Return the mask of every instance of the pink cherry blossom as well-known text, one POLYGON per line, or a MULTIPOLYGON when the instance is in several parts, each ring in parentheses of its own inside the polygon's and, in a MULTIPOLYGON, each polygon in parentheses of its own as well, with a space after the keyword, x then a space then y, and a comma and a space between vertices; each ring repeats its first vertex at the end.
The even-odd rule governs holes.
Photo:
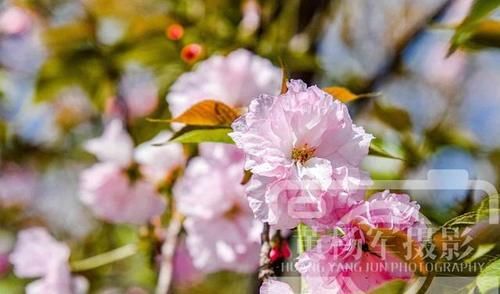
POLYGON ((89 206, 95 215, 101 219, 116 223, 120 223, 143 224, 149 221, 152 217, 160 215, 164 210, 166 205, 164 201, 157 192, 156 188, 153 184, 142 179, 131 180, 123 169, 111 163, 100 163, 82 172, 81 177, 80 198, 83 203, 89 206))
POLYGON ((6 207, 19 206, 25 206, 30 204, 35 197, 37 181, 36 175, 31 169, 23 168, 15 164, 6 164, 0 171, 0 206, 6 207))
POLYGON ((20 34, 30 29, 31 25, 32 25, 32 21, 31 17, 28 12, 21 8, 15 6, 11 6, 1 12, 0 17, 0 33, 11 35, 20 34))
POLYGON ((372 195, 368 201, 362 203, 354 208, 340 220, 340 224, 347 224, 355 222, 364 222, 378 228, 386 228, 407 233, 414 239, 421 242, 425 236, 427 226, 427 222, 420 212, 420 207, 417 202, 411 200, 409 196, 405 194, 401 194, 391 193, 387 190, 382 192, 372 195))
POLYGON ((187 245, 194 262, 195 267, 206 273, 214 272, 222 270, 227 270, 247 273, 255 271, 258 266, 259 259, 260 237, 261 225, 258 221, 254 220, 252 216, 247 214, 235 217, 234 219, 229 219, 228 216, 211 219, 191 218, 186 219, 184 225, 188 235, 186 239, 187 245))
POLYGON ((279 69, 271 64, 271 62, 248 51, 243 49, 239 49, 226 56, 215 55, 204 61, 199 63, 194 71, 184 74, 172 85, 170 92, 166 98, 173 116, 177 116, 194 104, 206 99, 213 99, 221 101, 233 107, 247 107, 251 100, 261 94, 278 94, 281 82, 281 74, 279 69))
POLYGON ((200 146, 201 152, 201 156, 192 159, 189 163, 185 171, 184 176, 174 187, 178 208, 180 212, 187 216, 207 219, 211 219, 224 216, 229 210, 236 209, 244 215, 251 214, 245 196, 245 187, 240 184, 243 177, 243 155, 238 149, 230 145, 226 145, 209 143, 205 143, 200 146), (228 160, 229 156, 230 152, 239 153, 239 160, 228 160), (225 152, 228 156, 221 156, 219 160, 216 154, 220 151, 225 152), (212 147, 213 152, 209 152, 212 147))
MULTIPOLYGON (((315 86, 309 88, 301 81, 293 80, 288 83, 288 93, 277 96, 262 95, 250 103, 249 111, 233 123, 234 132, 230 134, 237 146, 246 153, 245 169, 251 170, 254 175, 247 191, 251 207, 258 219, 281 228, 292 228, 302 219, 317 219, 327 214, 327 210, 348 209, 354 202, 346 198, 346 194, 355 201, 362 199, 364 189, 369 183, 369 176, 359 169, 360 162, 367 154, 372 136, 365 133, 363 129, 353 124, 346 106, 315 86), (298 201, 305 205, 306 211, 299 216, 291 214, 290 207, 298 201), (338 202, 337 195, 345 200, 338 202), (336 203, 342 203, 338 208, 336 203)), ((335 221, 330 213, 327 217, 322 219, 322 226, 335 221)))
POLYGON ((366 292, 383 283, 395 279, 408 280, 413 274, 410 267, 405 267, 406 263, 386 246, 381 246, 381 240, 376 243, 369 242, 359 224, 365 224, 371 227, 381 229, 390 229, 397 233, 406 233, 411 240, 422 241, 422 232, 426 228, 425 220, 419 213, 419 206, 414 202, 410 202, 408 195, 391 194, 387 191, 382 193, 375 194, 371 199, 356 206, 339 221, 339 225, 344 234, 326 235, 322 236, 315 247, 299 256, 296 267, 306 281, 311 293, 329 293, 333 292, 346 293, 366 292))
POLYGON ((154 183, 157 183, 163 181, 170 171, 185 164, 186 158, 181 144, 173 143, 164 144, 172 137, 172 133, 165 131, 160 133, 151 140, 143 143, 136 147, 134 154, 135 161, 141 166, 141 171, 143 175, 154 183), (164 145, 154 145, 156 144, 162 144, 164 145))
POLYGON ((42 294, 46 293, 63 294, 72 293, 81 294, 86 293, 88 286, 88 282, 82 277, 72 277, 70 271, 68 261, 70 253, 69 249, 66 244, 57 241, 43 228, 31 228, 21 231, 18 235, 18 239, 13 251, 10 255, 10 261, 13 265, 15 275, 22 278, 36 278, 41 277, 41 279, 36 280, 27 285, 26 290, 26 294, 42 294))
POLYGON ((103 135, 100 137, 89 140, 85 145, 85 149, 96 156, 101 161, 111 162, 123 167, 127 167, 131 163, 133 156, 134 145, 130 136, 125 129, 122 122, 118 119, 114 119, 106 125, 103 135))
POLYGON ((177 286, 182 286, 191 285, 201 280, 204 275, 193 265, 193 260, 190 255, 186 244, 185 238, 182 238, 178 243, 175 249, 175 252, 173 260, 173 280, 177 286))
POLYGON ((209 144, 200 146, 202 155, 190 161, 183 178, 174 186, 174 193, 179 211, 187 217, 184 223, 187 234, 186 241, 187 247, 193 259, 194 265, 203 272, 212 272, 222 270, 232 270, 242 272, 251 272, 257 268, 260 243, 260 231, 262 227, 261 223, 254 219, 245 196, 245 187, 240 184, 243 177, 243 154, 233 146, 209 144), (226 160, 231 158, 240 160, 226 160), (222 156, 224 151, 227 156, 222 156))
POLYGON ((294 293, 290 286, 287 284, 283 282, 273 279, 268 279, 263 282, 263 283, 260 288, 260 294, 292 294, 294 293))
POLYGON ((373 136, 366 134, 364 129, 353 124, 346 106, 325 92, 315 86, 309 87, 300 80, 291 80, 288 84, 288 93, 278 96, 262 95, 252 101, 249 107, 249 111, 234 122, 233 127, 234 132, 230 134, 239 148, 243 149, 247 157, 245 165, 245 169, 250 169, 254 174, 271 177, 283 178, 287 176, 292 168, 296 169, 298 176, 317 179, 323 187, 329 187, 333 170, 342 167, 357 167, 363 158, 367 155, 370 142, 373 136))
POLYGON ((89 285, 87 280, 81 276, 72 277, 67 263, 61 263, 52 265, 53 268, 42 278, 32 282, 26 286, 26 294, 45 294, 49 293, 54 294, 66 294, 70 293, 75 294, 83 294, 87 293, 89 285))
POLYGON ((70 252, 68 247, 64 244, 57 241, 43 228, 32 228, 21 231, 18 235, 17 242, 13 251, 10 255, 10 261, 14 266, 14 272, 18 277, 27 278, 31 278, 43 276, 50 272, 53 265, 67 262, 70 252))
POLYGON ((152 113, 156 108, 158 104, 158 88, 151 73, 141 69, 131 69, 123 77, 120 83, 120 93, 125 101, 127 109, 127 115, 132 119, 143 117, 152 113))
POLYGON ((309 225, 314 229, 318 231, 328 230, 333 226, 353 207, 358 204, 364 199, 364 189, 370 182, 366 174, 355 168, 339 167, 332 172, 333 179, 325 192, 316 180, 305 180, 294 174, 285 179, 279 179, 254 175, 247 187, 247 195, 249 204, 257 219, 268 223, 277 229, 290 229, 296 226, 300 221, 309 225))

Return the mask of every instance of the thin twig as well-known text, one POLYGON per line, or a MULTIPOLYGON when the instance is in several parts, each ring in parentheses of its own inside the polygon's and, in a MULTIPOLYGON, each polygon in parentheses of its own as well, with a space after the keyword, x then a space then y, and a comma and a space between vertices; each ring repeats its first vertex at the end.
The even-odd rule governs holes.
POLYGON ((161 263, 157 286, 155 293, 158 294, 164 294, 168 293, 171 285, 173 270, 173 258, 175 251, 176 246, 179 233, 181 229, 182 221, 182 217, 178 214, 174 214, 167 229, 166 228, 165 240, 161 248, 161 263))
POLYGON ((416 40, 424 33, 430 23, 434 22, 443 16, 453 2, 453 0, 448 0, 443 2, 430 16, 425 18, 417 24, 413 30, 397 43, 396 47, 392 56, 379 70, 374 76, 362 89, 361 93, 367 92, 371 92, 384 81, 391 76, 394 71, 400 66, 401 59, 404 53, 413 43, 416 40))
POLYGON ((138 248, 137 244, 129 244, 124 246, 89 258, 77 261, 71 263, 71 270, 74 272, 86 271, 118 261, 125 259, 134 255, 138 252, 138 248))

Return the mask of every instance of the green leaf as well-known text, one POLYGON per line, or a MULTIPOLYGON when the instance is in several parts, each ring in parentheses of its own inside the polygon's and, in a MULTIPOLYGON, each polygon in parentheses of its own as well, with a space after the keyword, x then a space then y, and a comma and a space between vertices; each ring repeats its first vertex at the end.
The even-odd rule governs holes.
POLYGON ((495 248, 497 246, 494 244, 480 244, 473 255, 465 260, 465 262, 470 263, 482 257, 495 248))
MULTIPOLYGON (((482 33, 479 33, 479 36, 473 36, 473 33, 479 22, 484 18, 491 14, 494 10, 500 6, 500 0, 476 0, 470 10, 469 13, 462 23, 456 28, 455 33, 452 37, 451 41, 451 45, 447 55, 451 55, 458 47, 463 46, 472 38, 482 39, 486 36, 481 37, 482 33)), ((490 35, 492 33, 486 33, 486 35, 490 35)), ((491 37, 487 37, 487 39, 491 39, 491 37)))
POLYGON ((377 140, 372 140, 372 141, 369 148, 369 155, 382 157, 400 160, 405 160, 402 158, 392 154, 384 149, 382 146, 382 142, 377 140))
POLYGON ((478 287, 481 293, 489 293, 500 288, 500 260, 496 260, 496 261, 488 265, 479 275, 476 280, 477 287, 478 287))
POLYGON ((443 223, 443 227, 449 227, 465 225, 472 225, 476 223, 477 213, 478 212, 473 211, 472 212, 468 212, 461 215, 459 215, 449 220, 444 224, 443 223))
POLYGON ((482 221, 487 219, 493 214, 500 215, 500 199, 499 195, 492 195, 488 197, 487 197, 480 202, 476 211, 476 222, 482 221))
POLYGON ((467 42, 469 47, 483 47, 500 48, 500 21, 490 20, 484 20, 477 24, 477 25, 471 33, 469 37, 467 42))
POLYGON ((378 119, 392 128, 401 132, 411 130, 412 126, 411 118, 407 111, 401 108, 393 106, 385 105, 380 104, 382 103, 375 102, 374 105, 374 113, 378 119))
POLYGON ((464 20, 459 26, 459 30, 471 25, 482 19, 492 13, 500 4, 500 0, 476 0, 472 6, 468 14, 464 20))
POLYGON ((397 280, 390 281, 385 283, 380 286, 369 292, 371 294, 397 294, 404 293, 404 291, 406 287, 406 282, 402 280, 397 279, 397 280))
POLYGON ((172 137, 169 141, 173 142, 186 143, 216 142, 223 143, 234 144, 233 140, 227 135, 233 130, 231 128, 217 127, 190 126, 186 126, 172 136, 172 137))

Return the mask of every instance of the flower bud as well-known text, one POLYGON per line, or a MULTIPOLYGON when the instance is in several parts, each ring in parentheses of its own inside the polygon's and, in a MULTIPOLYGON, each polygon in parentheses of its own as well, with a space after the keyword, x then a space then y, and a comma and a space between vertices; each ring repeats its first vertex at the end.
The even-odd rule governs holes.
POLYGON ((272 248, 270 252, 269 251, 269 256, 271 263, 274 263, 278 261, 282 256, 280 250, 277 248, 272 248))
POLYGON ((172 24, 168 26, 166 30, 166 34, 167 38, 173 41, 175 41, 179 40, 183 37, 184 33, 184 29, 182 25, 178 24, 172 24))
POLYGON ((181 53, 181 57, 184 61, 188 63, 192 63, 199 59, 201 55, 203 50, 202 46, 196 43, 192 43, 187 45, 182 49, 181 53))

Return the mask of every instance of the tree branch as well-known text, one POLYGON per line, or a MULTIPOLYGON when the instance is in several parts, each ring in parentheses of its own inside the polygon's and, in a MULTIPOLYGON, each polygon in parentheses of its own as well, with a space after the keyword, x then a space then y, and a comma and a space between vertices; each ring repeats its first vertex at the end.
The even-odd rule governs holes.
POLYGON ((392 56, 378 71, 371 80, 369 80, 360 92, 361 93, 371 92, 391 75, 399 66, 404 52, 413 44, 413 41, 423 34, 427 28, 428 24, 437 20, 444 15, 453 2, 453 0, 446 0, 429 16, 420 21, 411 32, 404 36, 402 40, 398 42, 392 56))
POLYGON ((270 236, 270 225, 267 223, 263 223, 263 229, 261 235, 261 243, 260 262, 259 273, 258 278, 262 281, 274 275, 274 273, 269 255, 271 249, 270 236))

